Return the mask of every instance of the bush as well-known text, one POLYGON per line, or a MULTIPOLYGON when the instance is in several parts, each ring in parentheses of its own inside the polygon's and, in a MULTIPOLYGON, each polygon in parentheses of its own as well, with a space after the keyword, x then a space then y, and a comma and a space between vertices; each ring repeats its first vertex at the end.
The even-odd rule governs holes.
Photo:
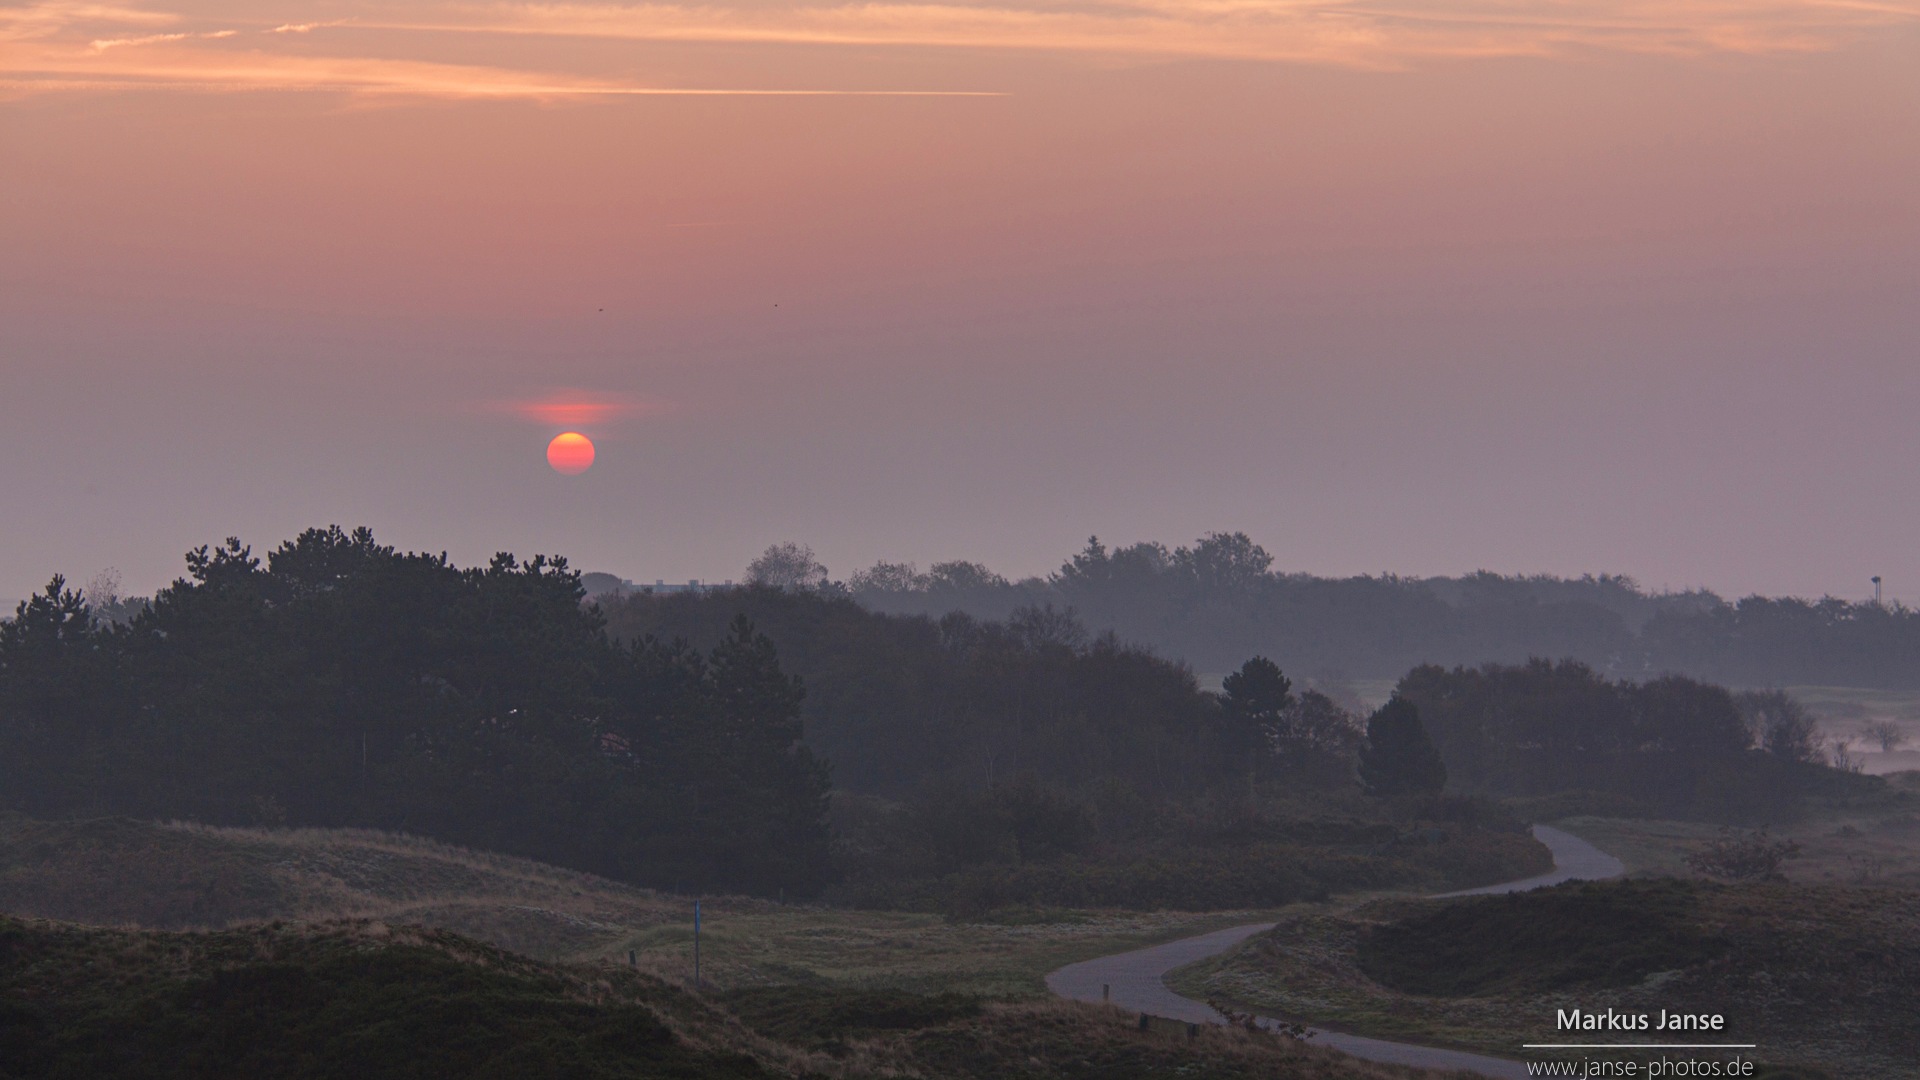
POLYGON ((1653 972, 1680 968, 1721 955, 1726 943, 1697 929, 1695 885, 1671 880, 1570 884, 1528 893, 1452 900, 1377 928, 1361 941, 1357 957, 1362 969, 1377 982, 1404 992, 1448 997, 1543 992, 1576 987, 1629 986, 1653 972))
POLYGON ((1785 880, 1780 868, 1785 861, 1797 856, 1800 845, 1791 841, 1776 841, 1771 839, 1765 826, 1753 833, 1739 834, 1724 826, 1716 840, 1710 842, 1705 850, 1689 854, 1685 859, 1687 865, 1698 873, 1729 881, 1756 881, 1785 880))

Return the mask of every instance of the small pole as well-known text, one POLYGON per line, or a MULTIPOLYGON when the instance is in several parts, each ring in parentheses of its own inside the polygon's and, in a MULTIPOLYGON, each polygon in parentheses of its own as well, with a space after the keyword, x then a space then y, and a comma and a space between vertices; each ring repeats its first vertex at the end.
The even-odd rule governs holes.
POLYGON ((629 949, 629 962, 630 968, 637 968, 637 951, 633 949, 629 949))
POLYGON ((1110 984, 1103 984, 1102 989, 1102 998, 1103 1002, 1110 1001, 1110 984))
POLYGON ((700 956, 701 912, 700 902, 696 899, 694 907, 694 979, 697 990, 701 985, 700 956))

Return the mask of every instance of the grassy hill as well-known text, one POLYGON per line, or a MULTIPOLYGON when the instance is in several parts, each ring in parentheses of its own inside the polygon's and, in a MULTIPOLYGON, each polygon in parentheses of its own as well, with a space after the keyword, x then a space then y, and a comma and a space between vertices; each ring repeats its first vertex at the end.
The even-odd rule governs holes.
POLYGON ((382 923, 276 924, 205 934, 120 931, 3 918, 0 926, 0 1073, 21 1077, 183 1077, 224 1076, 412 1078, 522 1076, 748 1078, 768 1075, 750 1040, 729 1036, 724 1015, 653 979, 614 970, 590 976, 533 962, 444 932, 389 927, 382 923))
MULTIPOLYGON (((369 918, 447 928, 529 955, 557 958, 607 949, 631 932, 685 919, 688 901, 523 859, 489 854, 406 836, 361 830, 241 829, 109 818, 81 821, 40 822, 15 814, 0 815, 0 911, 87 923, 165 929, 216 929, 247 921, 369 918)), ((770 907, 735 899, 734 908, 770 907)))
POLYGON ((707 996, 619 964, 573 965, 535 961, 449 933, 361 919, 311 924, 272 923, 205 933, 123 930, 0 917, 0 1078, 334 1078, 413 1080, 440 1078, 727 1080, 861 1078, 1130 1080, 1186 1074, 1235 1080, 1282 1076, 1311 1080, 1386 1080, 1426 1074, 1358 1063, 1277 1037, 1214 1029, 1194 1039, 1139 1029, 1119 1010, 1061 1002, 989 1003, 961 996, 790 989, 707 996))
POLYGON ((1726 1016, 1728 1041, 1757 1042, 1761 1058, 1865 1078, 1903 1074, 1920 1056, 1920 1038, 1910 1024, 1920 999, 1920 895, 1905 889, 1787 883, 1729 885, 1673 878, 1569 884, 1524 894, 1441 901, 1382 900, 1343 912, 1322 912, 1294 917, 1234 954, 1177 972, 1175 983, 1186 992, 1236 1000, 1275 1015, 1301 1016, 1336 1027, 1515 1055, 1523 1041, 1556 1041, 1556 1009, 1721 1013, 1726 1016))
MULTIPOLYGON (((399 835, 355 830, 219 828, 115 819, 51 822, 0 814, 0 912, 92 924, 164 929, 218 929, 270 920, 370 919, 445 929, 535 958, 560 961, 624 960, 634 951, 641 967, 678 980, 691 975, 693 897, 638 888, 522 859, 493 855, 399 835)), ((722 989, 791 985, 879 989, 926 993, 955 990, 1001 999, 1044 999, 1043 974, 1066 963, 1275 916, 1279 907, 1202 912, 1093 910, 1035 906, 1002 908, 963 919, 927 912, 846 910, 724 896, 703 898, 703 975, 722 989)), ((1454 843, 1456 857, 1478 849, 1454 843)))

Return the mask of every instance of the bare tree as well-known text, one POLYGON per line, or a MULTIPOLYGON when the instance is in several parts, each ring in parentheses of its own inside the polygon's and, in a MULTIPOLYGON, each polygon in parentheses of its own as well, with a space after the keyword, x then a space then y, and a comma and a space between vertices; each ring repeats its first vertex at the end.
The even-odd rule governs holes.
POLYGON ((1755 744, 1772 755, 1786 760, 1816 764, 1822 756, 1817 719, 1803 704, 1783 690, 1741 692, 1736 698, 1755 744))
POLYGON ((116 568, 106 568, 95 574, 83 590, 83 595, 89 607, 97 612, 116 607, 122 599, 120 594, 121 578, 116 568))
POLYGON ((1880 719, 1867 724, 1864 729, 1867 736, 1879 745, 1883 752, 1890 753, 1900 748, 1906 741, 1906 736, 1901 726, 1891 719, 1880 719))
POLYGON ((792 591, 808 591, 818 589, 828 581, 828 569, 816 559, 813 550, 808 546, 792 542, 770 545, 761 556, 748 565, 745 578, 749 584, 792 591))
POLYGON ((1859 755, 1853 753, 1851 740, 1840 736, 1832 736, 1829 740, 1829 755, 1831 766, 1837 770, 1856 774, 1862 771, 1863 763, 1859 755))
POLYGON ((145 598, 124 596, 121 592, 121 577, 116 569, 108 568, 97 573, 85 587, 82 595, 92 617, 99 623, 126 624, 148 607, 149 603, 145 598))
POLYGON ((904 593, 918 591, 926 587, 928 577, 919 573, 913 563, 890 563, 880 560, 870 569, 854 572, 847 581, 848 588, 855 593, 904 593))

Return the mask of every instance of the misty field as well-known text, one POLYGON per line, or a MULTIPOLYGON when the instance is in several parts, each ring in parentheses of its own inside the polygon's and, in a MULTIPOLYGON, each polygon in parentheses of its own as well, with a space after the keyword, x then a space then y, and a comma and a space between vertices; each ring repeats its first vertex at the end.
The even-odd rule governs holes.
POLYGON ((1821 727, 1827 735, 1845 740, 1866 773, 1877 775, 1920 769, 1920 692, 1847 687, 1813 686, 1793 686, 1786 689, 1820 719, 1821 727), (1882 740, 1887 732, 1894 732, 1897 744, 1893 750, 1883 749, 1882 740))

